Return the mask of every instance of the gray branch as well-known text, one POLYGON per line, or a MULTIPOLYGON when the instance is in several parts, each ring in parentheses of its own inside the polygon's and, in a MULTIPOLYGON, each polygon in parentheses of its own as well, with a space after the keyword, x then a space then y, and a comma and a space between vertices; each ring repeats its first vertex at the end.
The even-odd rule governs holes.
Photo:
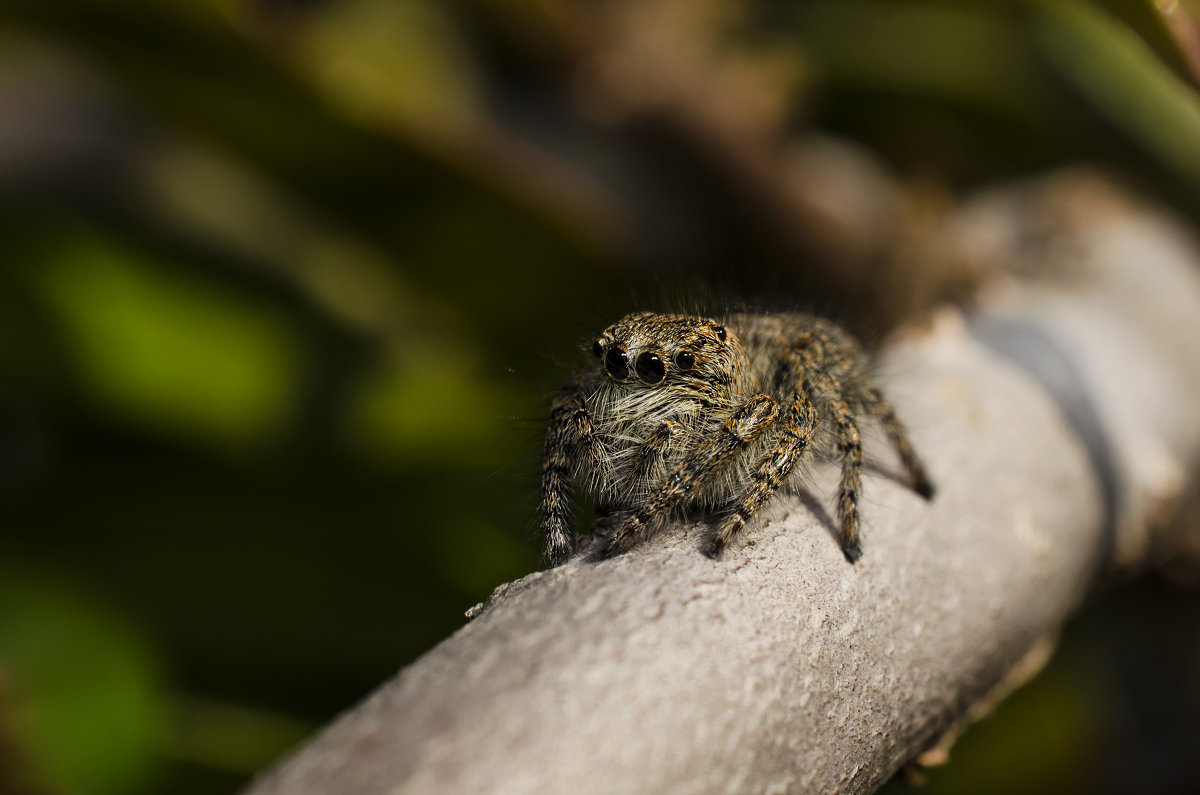
MULTIPOLYGON (((718 563, 699 553, 706 526, 676 526, 629 553, 601 563, 578 560, 500 588, 480 614, 252 786, 250 793, 656 793, 869 791, 948 736, 1037 666, 1062 625, 1107 569, 1140 565, 1169 506, 1187 483, 1200 438, 1194 397, 1200 393, 1200 284, 1196 253, 1178 230, 1157 216, 1109 197, 1110 203, 1068 219, 1071 265, 1046 280, 1001 278, 969 319, 952 312, 887 348, 879 374, 938 482, 939 494, 928 504, 905 487, 880 430, 866 430, 866 451, 877 457, 864 483, 862 562, 853 567, 841 556, 832 514, 832 472, 813 467, 808 498, 784 503, 772 521, 753 524, 718 563)), ((1062 259, 1058 238, 1027 251, 1028 196, 1019 193, 981 201, 946 231, 991 263, 1062 259)))

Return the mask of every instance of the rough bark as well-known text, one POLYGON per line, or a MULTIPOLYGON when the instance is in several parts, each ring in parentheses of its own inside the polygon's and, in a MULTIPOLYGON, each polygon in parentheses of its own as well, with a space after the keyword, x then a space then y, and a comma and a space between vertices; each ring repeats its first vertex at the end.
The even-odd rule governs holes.
MULTIPOLYGON (((876 460, 864 483, 862 562, 850 566, 841 555, 833 522, 833 473, 814 466, 809 498, 785 503, 773 521, 754 524, 718 563, 699 554, 703 525, 675 526, 629 553, 601 563, 578 560, 501 588, 474 620, 405 670, 249 789, 251 793, 616 792, 660 793, 869 791, 930 748, 1044 658, 1047 645, 1109 567, 1138 565, 1168 507, 1186 484, 1200 439, 1194 395, 1200 394, 1200 366, 1193 352, 1200 335, 1200 293, 1195 252, 1173 227, 1154 216, 1126 206, 1093 208, 1072 223, 1073 265, 1048 280, 1024 278, 996 287, 969 319, 951 311, 885 350, 880 375, 936 480, 939 495, 929 504, 904 487, 879 429, 866 430, 866 451, 876 460)), ((1027 196, 1014 195, 979 204, 954 233, 1002 260, 1009 258, 1014 208, 1028 208, 1027 196)))

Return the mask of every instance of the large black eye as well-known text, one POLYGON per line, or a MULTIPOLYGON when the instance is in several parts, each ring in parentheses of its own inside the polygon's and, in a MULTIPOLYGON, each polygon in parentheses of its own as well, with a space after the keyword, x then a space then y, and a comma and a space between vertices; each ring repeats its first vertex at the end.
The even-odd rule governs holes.
POLYGON ((636 363, 637 373, 642 380, 648 383, 656 383, 662 380, 665 374, 665 365, 663 361, 657 353, 649 352, 644 352, 638 356, 636 363))
POLYGON ((629 374, 629 359, 627 353, 619 347, 611 347, 605 357, 605 367, 608 373, 614 378, 620 380, 626 378, 629 374))
POLYGON ((598 339, 593 342, 592 350, 593 354, 598 358, 602 357, 604 354, 604 347, 601 340, 598 339))
POLYGON ((677 352, 674 358, 675 365, 682 371, 690 370, 694 366, 695 360, 694 355, 690 352, 685 350, 677 352))
POLYGON ((725 342, 727 337, 727 333, 725 328, 721 326, 714 327, 714 332, 718 338, 721 342, 725 342))

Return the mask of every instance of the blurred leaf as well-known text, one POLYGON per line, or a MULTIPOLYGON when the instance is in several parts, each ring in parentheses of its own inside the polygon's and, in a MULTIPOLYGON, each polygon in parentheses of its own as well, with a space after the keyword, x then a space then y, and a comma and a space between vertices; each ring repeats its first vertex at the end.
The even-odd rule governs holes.
POLYGON ((505 456, 504 447, 496 444, 498 433, 506 421, 503 415, 519 402, 511 390, 481 378, 468 351, 450 347, 430 339, 410 346, 363 380, 350 408, 346 430, 350 443, 371 457, 392 461, 399 459, 462 462, 467 455, 474 462, 492 462, 505 456))
POLYGON ((280 434, 289 417, 301 367, 300 353, 283 320, 262 307, 96 235, 63 235, 30 276, 37 293, 57 319, 80 379, 95 401, 136 424, 233 448, 264 444, 280 434))
POLYGON ((383 126, 445 134, 479 123, 474 108, 479 102, 465 44, 447 17, 446 4, 421 0, 344 0, 319 7, 299 37, 299 61, 335 105, 352 115, 383 126))
POLYGON ((297 287, 337 321, 379 339, 413 335, 465 344, 463 324, 454 307, 439 297, 427 293, 417 294, 405 283, 404 274, 386 254, 251 168, 220 152, 204 146, 171 141, 148 151, 141 172, 151 196, 154 212, 161 215, 166 225, 189 239, 199 238, 229 254, 238 266, 269 271, 297 287))
POLYGON ((0 574, 0 678, 6 691, 6 705, 17 708, 11 724, 37 779, 54 792, 123 795, 136 789, 153 773, 154 760, 165 726, 164 696, 156 663, 142 638, 114 613, 99 606, 93 596, 80 594, 57 583, 7 566, 0 574))
POLYGON ((1047 56, 1061 71, 1064 77, 1102 112, 1115 127, 1123 130, 1170 168, 1194 183, 1200 183, 1200 98, 1195 90, 1176 75, 1128 27, 1091 5, 1073 0, 1042 0, 1032 5, 1034 34, 1047 56))
POLYGON ((800 5, 796 13, 796 31, 805 48, 817 56, 818 65, 828 79, 911 95, 949 101, 1037 126, 1052 113, 1052 106, 1022 48, 1019 30, 1010 6, 984 2, 953 4, 934 2, 901 2, 881 3, 865 0, 800 5))

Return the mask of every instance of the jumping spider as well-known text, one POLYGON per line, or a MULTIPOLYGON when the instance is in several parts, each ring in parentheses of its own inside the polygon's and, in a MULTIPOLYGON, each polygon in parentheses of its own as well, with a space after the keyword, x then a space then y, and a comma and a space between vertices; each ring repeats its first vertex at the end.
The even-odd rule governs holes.
POLYGON ((935 488, 892 407, 866 374, 867 357, 855 340, 833 323, 807 314, 734 314, 722 324, 708 318, 643 312, 629 315, 607 328, 591 346, 600 366, 575 375, 553 401, 544 449, 541 508, 545 533, 545 555, 553 565, 565 561, 575 551, 569 524, 569 486, 573 480, 616 517, 615 530, 608 539, 605 554, 621 552, 651 534, 658 522, 682 506, 730 509, 716 535, 706 544, 706 554, 716 557, 785 482, 810 445, 820 422, 832 421, 841 471, 837 508, 843 553, 852 563, 860 557, 859 515, 862 457, 855 410, 877 417, 898 452, 915 492, 930 500, 935 488))

